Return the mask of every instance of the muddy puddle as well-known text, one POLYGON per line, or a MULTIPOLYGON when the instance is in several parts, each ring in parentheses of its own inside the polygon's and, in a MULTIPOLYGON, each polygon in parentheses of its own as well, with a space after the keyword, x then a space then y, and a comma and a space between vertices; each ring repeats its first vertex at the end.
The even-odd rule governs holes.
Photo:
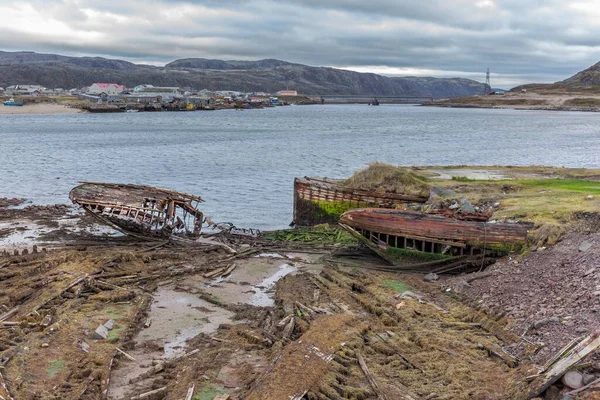
POLYGON ((279 280, 287 275, 302 272, 319 272, 321 267, 313 255, 299 254, 264 253, 256 257, 240 261, 233 272, 228 277, 206 280, 200 276, 192 277, 190 280, 196 288, 201 289, 226 303, 242 303, 262 307, 270 307, 274 306, 272 294, 275 285, 279 280))
POLYGON ((51 247, 62 242, 67 237, 71 235, 77 235, 82 236, 87 235, 94 236, 113 237, 122 236, 123 234, 109 227, 98 224, 82 224, 80 216, 73 214, 69 214, 61 218, 56 219, 49 224, 28 219, 15 220, 8 222, 0 222, 0 251, 6 251, 11 253, 15 250, 21 251, 25 249, 31 251, 33 246, 44 247, 51 247))
POLYGON ((232 312, 219 305, 241 303, 261 307, 274 307, 273 291, 277 282, 285 276, 303 271, 318 271, 316 256, 303 254, 289 254, 265 253, 253 258, 237 261, 236 267, 229 276, 210 279, 205 278, 201 275, 193 275, 171 284, 159 287, 153 294, 153 298, 148 315, 149 326, 141 329, 134 339, 136 347, 129 352, 137 361, 123 363, 111 378, 108 396, 114 399, 126 398, 127 393, 136 392, 142 387, 147 387, 151 380, 157 378, 149 378, 132 384, 130 382, 145 373, 159 359, 169 359, 189 350, 185 342, 201 333, 209 335, 214 334, 221 324, 241 323, 245 321, 234 321, 232 312), (209 303, 200 297, 200 292, 211 294, 217 304, 209 303))

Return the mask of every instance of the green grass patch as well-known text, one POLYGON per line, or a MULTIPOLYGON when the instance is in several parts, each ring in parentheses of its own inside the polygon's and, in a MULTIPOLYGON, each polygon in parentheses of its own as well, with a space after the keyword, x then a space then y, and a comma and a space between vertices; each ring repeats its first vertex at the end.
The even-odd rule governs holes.
POLYGON ((394 289, 397 293, 402 293, 409 290, 410 288, 407 284, 402 281, 396 280, 386 280, 383 282, 384 286, 394 289))
POLYGON ((339 228, 333 228, 326 224, 311 228, 306 228, 283 230, 275 231, 266 233, 262 236, 268 240, 304 242, 309 243, 334 244, 338 243, 344 245, 350 245, 357 244, 357 240, 344 230, 339 228))
POLYGON ((107 338, 108 341, 114 340, 120 338, 121 333, 127 328, 125 326, 115 325, 112 330, 110 330, 108 335, 107 338))
POLYGON ((193 397, 194 400, 212 400, 219 395, 228 393, 224 389, 224 387, 219 385, 214 385, 210 384, 203 387, 198 394, 193 397))
POLYGON ((588 181, 589 180, 566 179, 540 179, 536 180, 523 180, 518 183, 524 187, 545 189, 550 190, 566 191, 583 192, 594 195, 600 195, 600 182, 588 181))
POLYGON ((452 176, 452 178, 450 178, 454 181, 463 182, 472 182, 477 181, 476 179, 472 179, 467 177, 457 176, 452 176))
POLYGON ((315 217, 319 220, 337 222, 340 218, 342 214, 350 210, 358 208, 364 208, 369 206, 366 204, 358 204, 354 202, 344 201, 322 201, 314 200, 310 202, 316 207, 315 213, 315 217))
POLYGON ((65 369, 65 364, 63 360, 49 360, 48 363, 49 365, 46 371, 48 377, 52 378, 61 371, 65 369))

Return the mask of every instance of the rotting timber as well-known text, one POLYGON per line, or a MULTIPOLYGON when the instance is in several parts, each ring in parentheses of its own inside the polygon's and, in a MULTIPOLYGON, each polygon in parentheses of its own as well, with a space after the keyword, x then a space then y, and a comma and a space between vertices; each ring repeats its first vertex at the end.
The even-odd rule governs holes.
POLYGON ((143 237, 168 237, 175 235, 194 237, 200 236, 203 220, 203 214, 196 206, 203 201, 201 197, 171 190, 140 185, 107 183, 85 182, 71 190, 69 197, 73 203, 80 205, 85 211, 100 221, 129 235, 143 237))
POLYGON ((467 221, 441 216, 409 211, 367 208, 348 211, 340 217, 340 225, 378 254, 392 264, 397 264, 395 255, 401 255, 407 252, 426 253, 451 258, 466 258, 481 254, 490 256, 503 255, 502 250, 508 247, 525 243, 527 239, 527 226, 521 224, 495 223, 476 221, 467 221))
POLYGON ((294 179, 294 225, 299 226, 311 226, 324 223, 337 223, 342 213, 355 208, 368 207, 393 208, 401 204, 414 203, 425 203, 428 198, 424 196, 358 189, 345 186, 338 180, 305 177, 294 179))

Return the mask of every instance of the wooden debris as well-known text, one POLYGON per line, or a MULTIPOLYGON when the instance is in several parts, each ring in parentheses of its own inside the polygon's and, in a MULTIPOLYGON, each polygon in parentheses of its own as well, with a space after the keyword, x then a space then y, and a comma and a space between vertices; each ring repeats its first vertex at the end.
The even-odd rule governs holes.
POLYGON ((204 274, 203 277, 206 278, 212 278, 222 274, 226 269, 226 267, 221 267, 204 274))
POLYGON ((379 400, 384 400, 387 398, 380 392, 379 387, 375 379, 369 370, 364 359, 360 353, 356 350, 356 356, 360 367, 370 384, 373 389, 376 393, 379 400))
POLYGON ((290 314, 283 318, 277 325, 279 328, 283 328, 287 325, 289 321, 292 317, 292 315, 290 314))
POLYGON ((567 371, 586 357, 600 348, 600 330, 596 330, 596 331, 582 340, 571 350, 568 353, 558 357, 558 361, 552 366, 552 368, 542 374, 532 383, 529 392, 529 394, 532 398, 537 396, 549 387, 560 378, 567 371))
POLYGON ((600 378, 597 379, 582 387, 575 390, 573 390, 567 393, 567 395, 572 396, 573 396, 589 388, 597 386, 599 383, 600 385, 600 378))
POLYGON ((192 385, 192 387, 188 389, 187 395, 185 400, 191 400, 194 392, 195 386, 196 385, 192 385))
POLYGON ((293 317, 291 317, 289 321, 285 327, 282 333, 282 338, 284 339, 288 339, 291 335, 293 332, 295 325, 295 318, 293 317))
POLYGON ((500 346, 490 343, 483 342, 479 342, 478 347, 487 351, 490 356, 495 356, 501 359, 505 364, 511 368, 515 368, 517 365, 517 360, 513 357, 502 350, 500 346))
POLYGON ((164 393, 167 389, 167 387, 165 386, 158 389, 138 395, 131 397, 130 400, 152 400, 160 398, 162 398, 164 393))
POLYGON ((0 317, 0 321, 4 321, 11 317, 18 311, 20 307, 18 306, 16 307, 15 307, 6 313, 1 316, 0 317))
POLYGON ((146 379, 154 375, 159 372, 163 371, 165 366, 164 362, 157 364, 145 372, 136 377, 130 379, 129 383, 132 384, 146 379))
POLYGON ((222 276, 225 277, 231 274, 236 267, 237 265, 234 263, 232 263, 232 264, 228 266, 226 270, 223 272, 222 276))
POLYGON ((219 394, 221 395, 217 395, 213 400, 227 400, 231 397, 230 396, 229 394, 219 394))
POLYGON ((10 394, 4 378, 1 372, 0 373, 0 399, 5 400, 13 400, 13 398, 10 394))
POLYGON ((119 352, 119 353, 123 355, 128 359, 132 361, 136 361, 135 358, 128 354, 122 350, 118 348, 115 349, 119 352))

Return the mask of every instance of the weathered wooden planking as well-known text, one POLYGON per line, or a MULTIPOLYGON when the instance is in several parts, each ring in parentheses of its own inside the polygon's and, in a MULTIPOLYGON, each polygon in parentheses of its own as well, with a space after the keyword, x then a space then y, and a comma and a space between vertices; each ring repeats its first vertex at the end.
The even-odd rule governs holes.
POLYGON ((305 177, 294 179, 294 223, 299 226, 310 226, 322 223, 334 223, 338 220, 323 214, 318 203, 329 203, 338 202, 349 208, 372 207, 393 208, 397 205, 408 203, 423 203, 427 201, 427 196, 419 196, 407 195, 389 192, 379 192, 349 188, 336 181, 305 177))
POLYGON ((463 221, 445 217, 416 212, 386 209, 366 208, 348 211, 341 216, 340 222, 353 228, 391 235, 429 240, 443 239, 457 241, 475 245, 486 244, 503 244, 524 242, 527 238, 527 227, 519 224, 493 223, 470 221, 463 221))

